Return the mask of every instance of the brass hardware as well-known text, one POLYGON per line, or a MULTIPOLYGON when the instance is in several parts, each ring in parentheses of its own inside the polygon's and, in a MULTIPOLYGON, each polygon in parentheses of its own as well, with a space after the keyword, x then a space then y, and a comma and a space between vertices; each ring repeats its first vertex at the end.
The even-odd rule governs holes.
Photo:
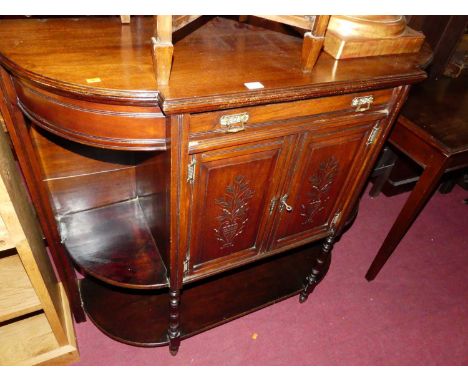
POLYGON ((188 274, 189 270, 190 255, 190 251, 188 251, 185 257, 183 264, 183 271, 184 275, 188 274))
POLYGON ((369 145, 374 143, 378 133, 380 129, 380 126, 374 126, 372 129, 372 130, 369 135, 368 139, 366 143, 366 145, 369 145))
POLYGON ((281 213, 285 208, 287 212, 291 212, 293 211, 293 207, 287 204, 286 201, 288 197, 288 194, 285 194, 280 200, 280 206, 279 208, 281 213))
POLYGON ((248 121, 249 117, 248 113, 245 112, 243 113, 229 115, 225 115, 220 118, 220 125, 225 128, 222 130, 227 133, 236 133, 245 130, 244 124, 248 121))
POLYGON ((195 159, 191 159, 193 160, 188 164, 188 169, 187 182, 193 184, 195 179, 195 173, 196 163, 197 163, 195 159))
POLYGON ((354 109, 358 112, 362 112, 370 109, 371 104, 374 102, 374 97, 371 95, 372 96, 355 97, 352 101, 351 105, 357 109, 354 109))
POLYGON ((271 215, 275 207, 277 200, 277 198, 272 198, 270 204, 269 214, 271 215))
POLYGON ((337 211, 339 212, 336 212, 330 224, 331 227, 335 227, 341 215, 341 211, 337 211))

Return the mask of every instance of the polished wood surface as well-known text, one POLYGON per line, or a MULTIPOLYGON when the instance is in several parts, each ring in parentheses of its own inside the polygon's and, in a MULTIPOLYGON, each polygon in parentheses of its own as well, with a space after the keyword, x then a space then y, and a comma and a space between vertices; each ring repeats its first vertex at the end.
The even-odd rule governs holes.
MULTIPOLYGON (((266 306, 298 293, 303 287, 303 282, 313 261, 320 251, 320 245, 314 245, 291 251, 278 257, 264 260, 250 267, 243 267, 225 274, 190 283, 184 289, 180 307, 181 335, 184 339, 215 326, 246 314, 261 307, 266 306)), ((118 288, 110 288, 106 285, 89 279, 81 280, 81 289, 86 310, 95 324, 108 335, 122 342, 140 346, 152 346, 168 344, 169 340, 166 333, 169 313, 169 297, 167 290, 151 291, 132 290, 131 292, 118 288), (105 307, 101 301, 107 301, 105 307)), ((324 277, 329 265, 329 260, 325 265, 320 277, 324 277)))
POLYGON ((348 91, 396 85, 403 81, 408 83, 420 81, 424 74, 416 67, 428 59, 422 55, 366 58, 337 62, 327 54, 321 54, 313 71, 309 74, 304 74, 300 66, 301 38, 241 24, 222 18, 215 18, 175 44, 177 50, 174 59, 170 84, 166 87, 157 87, 153 71, 150 44, 153 22, 151 17, 133 17, 130 25, 121 25, 118 16, 114 18, 98 18, 31 20, 2 20, 0 24, 0 59, 11 71, 35 81, 42 86, 59 88, 61 92, 71 92, 77 97, 89 99, 108 99, 107 102, 148 103, 154 104, 161 97, 163 109, 167 112, 185 111, 203 108, 210 109, 306 98, 325 94, 342 93, 344 86, 348 91), (250 91, 245 87, 244 82, 262 82, 264 89, 250 91), (194 59, 201 74, 193 77, 194 59), (100 78, 100 82, 86 83, 89 78, 100 78), (28 55, 23 54, 27 43, 28 55), (60 32, 67 27, 67 34, 60 32))
POLYGON ((95 277, 114 285, 136 288, 154 288, 167 286, 166 270, 159 253, 155 240, 151 234, 138 200, 136 199, 66 215, 60 221, 63 242, 72 258, 83 271, 95 277))
MULTIPOLYGON (((66 266, 72 258, 85 274, 80 295, 88 316, 102 331, 122 342, 147 346, 169 344, 170 353, 176 354, 181 339, 296 293, 304 302, 326 273, 333 245, 355 213, 359 194, 412 84, 426 77, 419 67, 431 55, 426 50, 416 55, 368 58, 339 62, 322 52, 313 70, 306 75, 300 66, 301 37, 242 23, 228 18, 196 19, 201 25, 194 31, 174 42, 174 59, 169 85, 156 86, 151 60, 152 19, 135 16, 129 25, 121 25, 119 18, 81 18, 78 28, 74 19, 26 20, 5 20, 0 27, 0 55, 3 91, 2 108, 10 114, 6 122, 48 241, 54 244, 53 251, 69 293, 73 296, 79 285, 66 266), (41 54, 24 49, 24 42, 48 42, 41 54), (67 28, 67 39, 81 32, 88 40, 63 44, 63 30, 67 28), (248 90, 245 82, 261 82, 262 89, 248 90)), ((75 318, 80 319, 81 304, 75 302, 75 318)))
POLYGON ((152 150, 165 149, 165 123, 164 116, 160 111, 159 107, 132 107, 116 105, 110 106, 97 103, 68 99, 17 81, 15 85, 16 91, 20 100, 19 105, 24 114, 36 124, 55 134, 74 141, 99 147, 106 147, 125 150, 152 150), (93 126, 93 134, 88 133, 93 126))
POLYGON ((400 15, 349 15, 345 16, 332 16, 325 37, 324 50, 335 58, 340 59, 408 53, 418 52, 421 48, 424 41, 424 35, 406 26, 405 17, 400 15))
MULTIPOLYGON (((443 174, 448 171, 466 168, 468 164, 467 85, 467 75, 465 71, 458 79, 448 78, 432 79, 418 85, 413 88, 408 101, 404 107, 389 139, 390 143, 396 147, 424 168, 422 173, 396 220, 391 228, 366 274, 367 280, 373 280, 378 274, 390 257, 439 184, 443 174)), ((389 172, 381 174, 382 179, 377 182, 382 184, 389 178, 389 172)))
POLYGON ((468 149, 468 130, 467 126, 468 116, 468 95, 466 91, 468 84, 468 71, 462 71, 461 76, 455 79, 445 77, 441 77, 436 80, 426 81, 414 87, 411 91, 407 102, 402 111, 403 116, 418 126, 418 132, 426 135, 425 140, 439 146, 440 150, 451 154, 468 149))
POLYGON ((351 164, 360 162, 359 158, 367 153, 366 142, 369 132, 375 124, 366 124, 359 126, 347 127, 346 132, 340 130, 334 134, 326 130, 320 133, 307 134, 299 145, 299 153, 294 174, 290 180, 290 184, 284 195, 288 196, 285 201, 293 209, 288 211, 284 204, 279 206, 279 214, 272 240, 273 247, 278 248, 308 237, 321 236, 328 231, 330 223, 336 213, 340 213, 342 199, 345 194, 348 184, 354 175, 355 169, 351 164))
POLYGON ((276 139, 236 146, 234 150, 219 149, 197 155, 192 158, 198 162, 198 170, 195 174, 197 181, 192 192, 193 208, 191 215, 191 235, 193 239, 191 246, 188 273, 198 273, 212 269, 221 269, 226 262, 231 266, 233 261, 257 255, 259 250, 264 244, 265 227, 268 223, 270 202, 277 191, 279 178, 277 174, 283 167, 283 161, 291 144, 289 139, 276 139), (205 220, 203 225, 198 223, 205 220))
POLYGON ((328 30, 346 36, 357 38, 380 38, 400 36, 404 31, 406 27, 405 17, 400 15, 335 15, 331 17, 328 27, 328 30))

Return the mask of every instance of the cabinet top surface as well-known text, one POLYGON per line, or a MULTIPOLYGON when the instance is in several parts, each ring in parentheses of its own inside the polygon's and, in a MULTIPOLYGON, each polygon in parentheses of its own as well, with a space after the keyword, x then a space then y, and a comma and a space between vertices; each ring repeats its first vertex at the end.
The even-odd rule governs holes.
POLYGON ((301 60, 302 38, 220 17, 202 19, 198 28, 175 41, 173 65, 169 85, 158 89, 153 68, 151 38, 154 32, 153 17, 133 17, 130 25, 121 24, 119 17, 84 17, 78 18, 26 19, 0 19, 0 62, 17 76, 31 80, 43 87, 60 90, 82 98, 99 98, 121 102, 161 103, 164 110, 171 112, 209 109, 304 98, 411 83, 425 78, 420 66, 428 52, 337 61, 323 51, 311 74, 303 73, 300 66, 301 60), (249 91, 244 83, 260 82, 264 88, 249 91))

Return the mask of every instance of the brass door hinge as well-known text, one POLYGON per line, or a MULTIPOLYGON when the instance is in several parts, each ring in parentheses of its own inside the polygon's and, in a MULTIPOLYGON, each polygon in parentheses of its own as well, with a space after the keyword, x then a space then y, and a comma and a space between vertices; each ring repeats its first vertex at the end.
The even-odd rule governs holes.
POLYGON ((366 145, 369 145, 374 143, 378 134, 379 130, 380 130, 380 126, 374 126, 372 129, 372 130, 369 135, 366 145))
POLYGON ((333 229, 336 225, 341 216, 342 211, 337 211, 339 212, 336 212, 330 224, 330 225, 333 229))
POLYGON ((276 199, 275 197, 271 199, 270 203, 269 214, 271 215, 273 212, 277 201, 277 197, 276 199))
POLYGON ((190 255, 190 251, 187 251, 187 253, 184 260, 183 265, 183 274, 186 275, 189 273, 190 255))
POLYGON ((195 159, 192 159, 192 160, 188 165, 187 182, 193 184, 195 180, 195 175, 196 163, 197 163, 195 159))

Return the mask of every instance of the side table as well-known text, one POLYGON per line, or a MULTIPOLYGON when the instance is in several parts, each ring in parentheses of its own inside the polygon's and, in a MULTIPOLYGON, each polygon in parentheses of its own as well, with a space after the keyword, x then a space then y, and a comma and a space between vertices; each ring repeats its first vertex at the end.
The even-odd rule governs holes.
MULTIPOLYGON (((370 281, 374 279, 392 254, 436 188, 442 175, 446 172, 462 168, 468 166, 468 133, 467 116, 468 106, 466 89, 468 82, 468 76, 466 72, 457 78, 441 78, 437 80, 429 80, 413 88, 389 139, 390 143, 424 168, 423 172, 373 261, 366 275, 366 279, 370 281)), ((383 172, 380 177, 389 177, 389 172, 383 172)), ((383 184, 386 179, 377 179, 378 184, 383 184)))

